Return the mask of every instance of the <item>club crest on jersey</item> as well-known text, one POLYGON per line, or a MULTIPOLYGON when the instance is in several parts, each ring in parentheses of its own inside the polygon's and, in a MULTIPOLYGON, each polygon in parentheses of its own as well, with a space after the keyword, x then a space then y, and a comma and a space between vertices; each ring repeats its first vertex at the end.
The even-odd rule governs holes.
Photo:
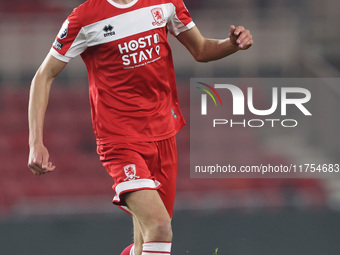
POLYGON ((123 180, 125 181, 129 181, 134 180, 140 178, 139 176, 136 176, 136 165, 134 164, 129 164, 131 165, 126 165, 124 168, 125 175, 128 177, 123 180))
POLYGON ((59 32, 57 37, 60 39, 62 39, 66 38, 68 33, 68 28, 69 22, 67 19, 63 24, 59 32))
POLYGON ((155 21, 155 22, 152 23, 153 26, 159 26, 165 23, 166 22, 164 16, 162 8, 158 7, 153 9, 152 8, 151 12, 155 21))

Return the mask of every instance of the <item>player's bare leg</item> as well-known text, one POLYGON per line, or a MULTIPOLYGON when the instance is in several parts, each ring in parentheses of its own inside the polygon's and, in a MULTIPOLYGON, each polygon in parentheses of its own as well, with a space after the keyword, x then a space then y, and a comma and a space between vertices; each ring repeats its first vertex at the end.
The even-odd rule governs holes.
POLYGON ((128 207, 131 211, 135 219, 136 234, 138 245, 135 242, 135 251, 136 255, 142 255, 142 250, 140 235, 138 232, 141 233, 143 243, 156 242, 162 242, 167 243, 171 242, 172 238, 171 220, 169 215, 157 191, 155 190, 141 190, 126 194, 125 200, 128 207))
POLYGON ((139 223, 137 219, 133 216, 134 235, 134 246, 135 254, 138 255, 142 253, 142 246, 144 242, 143 237, 139 223))
POLYGON ((142 252, 142 246, 144 242, 142 233, 141 232, 141 231, 138 220, 133 217, 132 216, 134 228, 134 233, 133 240, 134 238, 134 243, 128 246, 124 249, 120 255, 132 255, 141 254, 142 252))

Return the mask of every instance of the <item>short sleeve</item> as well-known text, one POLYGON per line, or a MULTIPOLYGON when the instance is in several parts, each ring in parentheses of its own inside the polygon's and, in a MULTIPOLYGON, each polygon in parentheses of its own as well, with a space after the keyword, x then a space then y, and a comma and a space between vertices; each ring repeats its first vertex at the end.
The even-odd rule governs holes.
POLYGON ((71 15, 66 19, 61 28, 51 48, 50 53, 56 58, 64 62, 69 62, 73 58, 79 55, 85 51, 87 47, 86 38, 85 34, 81 25, 78 20, 76 11, 73 11, 71 15))
POLYGON ((182 0, 174 0, 173 2, 175 6, 175 11, 172 17, 168 23, 168 28, 171 34, 175 36, 179 35, 181 33, 190 29, 195 26, 194 22, 193 22, 188 10, 182 0))

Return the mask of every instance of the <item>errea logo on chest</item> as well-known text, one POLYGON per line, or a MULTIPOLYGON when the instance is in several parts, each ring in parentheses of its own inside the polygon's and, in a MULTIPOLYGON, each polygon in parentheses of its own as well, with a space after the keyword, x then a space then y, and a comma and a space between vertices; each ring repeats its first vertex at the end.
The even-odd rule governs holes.
POLYGON ((115 31, 113 31, 114 27, 109 24, 110 25, 105 25, 103 29, 103 30, 105 33, 104 32, 104 37, 112 36, 115 35, 115 31))

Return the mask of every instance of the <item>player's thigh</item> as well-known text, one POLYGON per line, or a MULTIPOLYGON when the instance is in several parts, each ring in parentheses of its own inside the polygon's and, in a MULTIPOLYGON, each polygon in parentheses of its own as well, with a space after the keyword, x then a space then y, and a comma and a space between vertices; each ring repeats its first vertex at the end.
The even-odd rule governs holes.
POLYGON ((161 160, 160 165, 160 169, 154 173, 155 179, 159 181, 162 185, 158 191, 161 198, 171 218, 172 218, 175 198, 176 189, 177 173, 177 154, 176 141, 175 136, 166 140, 158 142, 158 146, 161 160))
POLYGON ((139 190, 125 194, 125 200, 128 207, 130 211, 139 223, 140 229, 143 236, 143 242, 158 241, 172 241, 171 219, 157 191, 155 190, 139 190))
POLYGON ((170 223, 170 217, 162 200, 160 196, 156 190, 141 190, 137 191, 131 192, 125 195, 125 201, 129 209, 132 213, 135 218, 139 221, 142 233, 145 230, 142 228, 161 222, 162 224, 168 222, 170 223))

